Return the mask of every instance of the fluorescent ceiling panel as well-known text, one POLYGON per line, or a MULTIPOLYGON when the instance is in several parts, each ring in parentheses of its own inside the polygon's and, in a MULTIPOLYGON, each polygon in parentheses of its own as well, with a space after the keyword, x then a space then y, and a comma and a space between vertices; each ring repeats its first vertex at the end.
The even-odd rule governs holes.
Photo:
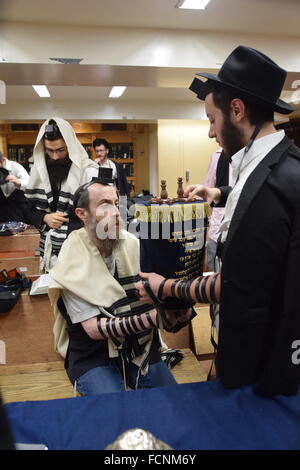
POLYGON ((124 92, 126 88, 126 86, 114 86, 111 90, 111 91, 109 95, 110 98, 119 98, 124 92))
POLYGON ((39 96, 43 98, 48 97, 50 97, 50 94, 46 86, 42 85, 32 85, 34 89, 39 96))
POLYGON ((185 9, 205 9, 210 0, 181 0, 177 5, 178 8, 185 9))

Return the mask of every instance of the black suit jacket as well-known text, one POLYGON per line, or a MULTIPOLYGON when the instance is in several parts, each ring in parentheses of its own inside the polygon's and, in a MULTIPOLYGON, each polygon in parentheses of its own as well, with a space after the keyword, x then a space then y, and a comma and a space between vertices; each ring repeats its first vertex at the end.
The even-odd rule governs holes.
POLYGON ((122 165, 115 161, 114 162, 115 166, 116 164, 117 178, 117 182, 118 188, 120 195, 124 195, 129 196, 130 194, 130 187, 127 181, 126 177, 125 172, 122 165))
POLYGON ((37 210, 32 208, 25 196, 23 190, 15 189, 7 199, 0 188, 0 221, 1 223, 10 221, 23 222, 27 224, 35 225, 36 219, 35 221, 37 210))
MULTIPOLYGON (((260 391, 269 394, 295 394, 300 386, 300 365, 292 362, 295 341, 300 340, 300 308, 299 299, 300 261, 300 150, 285 137, 263 160, 249 177, 244 186, 231 222, 222 257, 222 278, 220 312, 220 327, 216 363, 219 377, 226 388, 240 387, 252 383, 258 383, 260 391)), ((221 188, 224 200, 231 189, 221 188)))
POLYGON ((223 149, 218 160, 217 166, 216 169, 216 187, 227 186, 229 183, 229 172, 230 158, 224 153, 223 149))

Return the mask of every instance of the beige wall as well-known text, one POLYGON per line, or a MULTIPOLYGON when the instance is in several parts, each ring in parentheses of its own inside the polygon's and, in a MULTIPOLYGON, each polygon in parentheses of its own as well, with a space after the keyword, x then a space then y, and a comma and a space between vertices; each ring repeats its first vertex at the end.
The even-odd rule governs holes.
POLYGON ((218 147, 214 140, 208 139, 209 122, 205 120, 201 121, 191 120, 158 120, 158 171, 157 190, 159 195, 160 189, 160 180, 164 178, 167 182, 167 189, 169 197, 175 197, 177 193, 177 178, 182 176, 184 185, 202 183, 206 173, 211 155, 218 147), (189 181, 187 182, 185 176, 185 171, 189 171, 189 181))
POLYGON ((153 124, 149 124, 148 129, 149 135, 148 133, 149 155, 149 182, 150 194, 157 195, 158 186, 157 182, 158 182, 157 172, 158 164, 158 142, 157 127, 158 129, 157 123, 153 124))
POLYGON ((149 189, 149 161, 148 138, 148 127, 146 124, 144 127, 145 131, 142 133, 135 134, 134 140, 135 156, 136 160, 135 169, 137 177, 136 181, 135 192, 139 192, 143 189, 149 189))

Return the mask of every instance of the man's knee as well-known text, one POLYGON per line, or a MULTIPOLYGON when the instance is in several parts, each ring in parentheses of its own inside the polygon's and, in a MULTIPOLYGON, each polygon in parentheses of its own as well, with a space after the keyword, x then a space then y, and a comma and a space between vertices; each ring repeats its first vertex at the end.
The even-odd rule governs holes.
POLYGON ((123 379, 115 368, 111 366, 104 366, 91 369, 78 378, 76 382, 76 388, 78 392, 82 395, 95 395, 115 392, 124 390, 123 379))

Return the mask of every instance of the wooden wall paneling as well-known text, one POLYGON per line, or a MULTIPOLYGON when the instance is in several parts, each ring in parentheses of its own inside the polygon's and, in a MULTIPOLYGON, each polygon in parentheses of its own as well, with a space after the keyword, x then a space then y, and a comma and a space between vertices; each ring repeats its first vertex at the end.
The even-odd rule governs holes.
POLYGON ((12 252, 14 253, 19 252, 30 251, 35 256, 35 251, 39 246, 39 240, 40 236, 38 232, 36 233, 28 233, 24 232, 22 233, 9 236, 1 236, 0 241, 0 258, 1 256, 1 252, 12 252))

